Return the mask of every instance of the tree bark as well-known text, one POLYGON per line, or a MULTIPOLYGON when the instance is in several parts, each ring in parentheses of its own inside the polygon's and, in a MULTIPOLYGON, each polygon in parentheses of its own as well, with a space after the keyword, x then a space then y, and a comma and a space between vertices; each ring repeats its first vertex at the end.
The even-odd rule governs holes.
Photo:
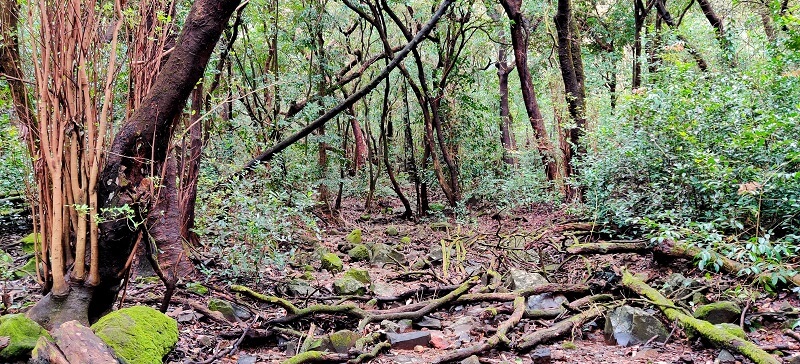
POLYGON ((551 181, 556 180, 558 176, 558 167, 553 154, 555 150, 547 132, 543 117, 536 98, 531 75, 527 63, 528 36, 525 27, 527 22, 521 11, 521 0, 501 0, 501 4, 505 10, 511 23, 511 36, 517 70, 520 80, 522 94, 526 110, 537 140, 537 148, 541 156, 547 179, 551 181))

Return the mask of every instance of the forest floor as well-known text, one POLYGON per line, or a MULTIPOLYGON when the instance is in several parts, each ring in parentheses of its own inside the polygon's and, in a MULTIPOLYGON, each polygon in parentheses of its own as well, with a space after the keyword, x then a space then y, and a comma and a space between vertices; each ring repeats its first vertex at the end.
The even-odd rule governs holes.
MULTIPOLYGON (((349 314, 324 314, 292 318, 284 308, 254 299, 249 295, 232 291, 229 283, 210 267, 180 285, 167 314, 179 321, 180 338, 177 347, 164 361, 170 363, 210 362, 219 363, 279 363, 295 355, 299 348, 319 345, 306 337, 310 333, 322 339, 339 330, 354 330, 356 339, 372 333, 411 333, 377 355, 371 363, 431 363, 488 340, 513 313, 512 298, 457 301, 454 291, 472 275, 483 277, 468 292, 510 294, 543 282, 529 282, 537 273, 555 287, 589 285, 589 291, 535 294, 527 303, 529 312, 561 310, 554 315, 526 314, 506 335, 511 342, 476 352, 479 363, 745 363, 750 361, 734 352, 732 358, 700 338, 692 338, 675 322, 670 322, 655 305, 618 285, 623 268, 636 274, 689 312, 696 306, 690 302, 735 301, 745 312, 734 322, 746 329, 747 339, 770 352, 780 352, 786 362, 799 359, 790 355, 800 353, 800 336, 792 337, 790 324, 798 319, 799 296, 788 288, 771 294, 744 278, 701 271, 689 260, 658 257, 650 252, 572 255, 564 247, 577 243, 614 239, 594 231, 592 224, 576 223, 563 211, 544 205, 502 212, 488 210, 473 214, 470 223, 459 224, 444 216, 414 223, 397 218, 391 211, 366 215, 361 207, 350 201, 336 218, 323 218, 323 239, 307 238, 296 244, 294 258, 286 267, 262 266, 262 278, 236 282, 257 292, 287 299, 302 308, 314 304, 334 305, 348 302, 371 313, 399 312, 421 301, 435 303, 427 314, 410 322, 399 320, 371 322, 358 329, 359 317, 349 314), (661 322, 668 335, 625 347, 619 345, 604 333, 605 315, 596 315, 555 338, 525 350, 513 350, 530 335, 583 312, 599 307, 599 303, 565 309, 567 303, 595 293, 613 293, 608 311, 622 304, 644 308, 661 322), (334 252, 343 259, 344 271, 354 268, 367 270, 370 281, 366 291, 351 295, 337 295, 334 282, 346 273, 321 269, 320 252, 334 252), (371 259, 353 262, 347 253, 354 245, 346 236, 357 229, 361 230, 361 243, 370 248, 371 259), (235 316, 229 321, 207 311, 210 300, 223 300, 234 304, 235 316), (195 282, 209 288, 209 293, 198 292, 195 282), (448 294, 454 295, 447 303, 435 300, 448 294), (420 344, 403 340, 422 336, 420 344), (390 247, 381 258, 377 247, 390 247)), ((164 288, 157 279, 133 277, 123 297, 123 306, 143 303, 157 308, 164 288)), ((33 277, 2 282, 4 294, 12 301, 12 310, 20 310, 40 297, 33 277)), ((26 256, 15 242, 20 235, 0 234, 0 246, 23 264, 26 256)), ((338 362, 355 357, 349 344, 338 357, 331 355, 324 362, 338 362)), ((220 266, 221 260, 208 254, 204 262, 207 267, 220 266)))

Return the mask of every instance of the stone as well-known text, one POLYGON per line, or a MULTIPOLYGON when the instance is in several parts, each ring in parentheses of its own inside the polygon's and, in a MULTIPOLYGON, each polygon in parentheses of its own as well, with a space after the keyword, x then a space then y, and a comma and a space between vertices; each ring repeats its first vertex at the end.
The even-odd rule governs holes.
POLYGON ((209 310, 214 311, 220 312, 228 321, 235 322, 239 320, 237 316, 233 306, 230 302, 223 300, 215 298, 211 298, 209 301, 207 306, 209 310))
POLYGON ((735 363, 736 361, 735 357, 728 351, 723 349, 724 350, 721 350, 715 362, 722 364, 731 363, 735 363))
POLYGON ((545 293, 544 294, 534 295, 528 298, 527 305, 528 309, 533 310, 549 310, 558 309, 562 308, 562 304, 569 302, 567 298, 561 294, 545 293))
POLYGON ((415 327, 416 326, 420 328, 425 328, 439 330, 443 327, 442 326, 441 320, 427 316, 424 316, 422 319, 415 323, 415 327))
POLYGON ((144 306, 134 306, 113 312, 101 318, 91 328, 95 334, 108 344, 114 351, 117 356, 123 359, 129 364, 162 364, 162 358, 172 350, 178 341, 178 333, 177 322, 173 319, 154 309, 144 306))
POLYGON ((321 258, 321 265, 322 269, 332 272, 341 272, 343 269, 343 263, 341 259, 335 254, 330 252, 322 255, 321 258))
POLYGON ((385 232, 387 236, 399 236, 399 231, 397 227, 398 226, 391 225, 387 227, 385 232))
POLYGON ((343 354, 348 353, 348 351, 356 345, 357 340, 363 336, 361 335, 349 330, 342 330, 330 334, 324 337, 321 344, 320 349, 343 354))
POLYGON ((737 323, 741 315, 741 308, 736 303, 729 301, 720 301, 705 305, 699 306, 694 310, 694 317, 703 320, 707 321, 713 324, 726 323, 737 323))
POLYGON ((605 331, 606 339, 624 347, 636 345, 646 342, 655 336, 656 340, 663 341, 668 336, 668 332, 660 320, 650 313, 642 309, 625 305, 617 308, 607 314, 606 320, 605 331))
POLYGON ((467 343, 472 341, 471 334, 472 330, 478 324, 475 318, 471 316, 463 316, 455 321, 449 328, 453 333, 456 337, 459 343, 467 343))
POLYGON ((257 360, 257 357, 255 356, 245 354, 241 354, 238 358, 237 360, 237 364, 256 364, 257 360))
POLYGON ((295 296, 307 297, 313 294, 317 290, 304 280, 300 279, 294 279, 289 281, 287 285, 287 289, 289 293, 295 296))
POLYGON ((800 354, 795 354, 787 358, 785 362, 788 364, 800 364, 800 354))
POLYGON ((384 320, 380 322, 380 327, 387 332, 396 333, 402 332, 400 330, 400 325, 397 323, 393 321, 388 320, 384 320))
MULTIPOLYGON (((437 245, 432 246, 429 252, 426 256, 427 260, 431 263, 438 263, 442 261, 444 256, 443 251, 441 246, 437 244, 437 245)), ((449 256, 453 258, 456 254, 456 250, 451 248, 449 251, 449 256)))
POLYGON ((434 222, 429 225, 431 229, 431 230, 438 231, 443 231, 452 230, 453 228, 452 224, 451 224, 447 222, 434 222))
POLYGON ((207 295, 209 293, 209 289, 203 285, 199 283, 193 282, 191 282, 186 284, 186 289, 188 292, 203 296, 207 295))
POLYGON ((36 345, 40 336, 44 336, 50 339, 50 334, 36 322, 28 318, 22 314, 8 314, 0 317, 0 337, 8 337, 8 344, 4 349, 0 350, 0 359, 11 360, 27 356, 36 345))
POLYGON ((434 330, 430 330, 431 338, 430 345, 435 348, 441 350, 449 349, 452 345, 444 336, 443 331, 434 330))
POLYGON ((365 284, 354 278, 349 276, 345 276, 341 278, 334 281, 333 286, 334 292, 339 295, 365 295, 367 291, 367 288, 365 284))
MULTIPOLYGON (((52 336, 54 339, 55 344, 69 363, 118 363, 113 350, 103 340, 93 333, 91 329, 82 325, 76 321, 69 321, 64 323, 54 330, 52 336)), ((47 339, 38 341, 33 357, 41 357, 42 353, 48 351, 39 349, 47 339)))
POLYGON ((742 339, 747 340, 747 336, 745 331, 738 325, 730 323, 722 323, 720 324, 715 324, 716 327, 725 331, 733 335, 742 339))
POLYGON ((362 241, 362 230, 360 229, 355 229, 349 233, 345 238, 349 243, 354 244, 360 244, 362 241))
POLYGON ((361 244, 357 244, 352 248, 347 251, 348 256, 349 256, 351 261, 366 261, 370 260, 370 252, 369 248, 365 245, 361 244))
POLYGON ((413 331, 413 324, 412 320, 408 319, 403 319, 398 322, 399 327, 398 332, 399 333, 407 333, 413 331))
POLYGON ((511 282, 511 289, 518 290, 522 290, 531 288, 535 286, 549 283, 543 276, 537 273, 531 273, 523 270, 512 268, 509 271, 511 282))
POLYGON ((393 285, 383 282, 377 281, 372 283, 371 288, 372 292, 378 297, 385 297, 394 296, 397 290, 393 285))
POLYGON ((400 252, 393 248, 385 244, 380 243, 372 244, 372 257, 371 261, 375 264, 397 264, 406 265, 406 259, 404 255, 400 252))
POLYGON ((207 335, 198 335, 197 337, 197 341, 201 346, 206 347, 211 347, 213 344, 213 339, 211 336, 207 335))
POLYGON ((387 339, 391 345, 392 349, 407 350, 412 350, 416 345, 427 346, 431 339, 431 334, 427 331, 413 331, 406 333, 387 333, 386 335, 387 339))
POLYGON ((472 356, 466 358, 461 361, 460 364, 481 364, 479 359, 476 355, 472 355, 472 356))
POLYGON ((368 271, 361 269, 357 269, 353 268, 344 273, 344 277, 350 277, 362 283, 366 284, 370 284, 371 280, 368 271))
POLYGON ((546 364, 551 363, 552 359, 551 358, 551 350, 545 347, 543 348, 539 348, 533 351, 530 355, 532 360, 534 364, 546 364))

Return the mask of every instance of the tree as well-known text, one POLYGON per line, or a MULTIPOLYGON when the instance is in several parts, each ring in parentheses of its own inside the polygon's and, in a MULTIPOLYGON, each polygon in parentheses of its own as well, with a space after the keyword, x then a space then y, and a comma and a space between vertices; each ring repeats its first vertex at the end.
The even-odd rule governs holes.
MULTIPOLYGON (((112 19, 103 18, 98 9, 75 0, 66 6, 42 1, 31 11, 38 19, 28 19, 31 28, 38 22, 41 40, 32 50, 39 60, 35 65, 35 105, 19 102, 28 108, 16 108, 19 118, 22 128, 29 131, 27 139, 32 156, 38 192, 34 206, 37 229, 41 236, 36 247, 42 260, 40 273, 47 294, 27 312, 30 317, 49 328, 69 320, 79 320, 85 323, 95 319, 111 308, 130 263, 130 256, 136 242, 142 240, 163 250, 182 246, 178 190, 175 184, 176 162, 170 155, 170 142, 185 103, 204 71, 216 43, 239 0, 198 0, 193 5, 172 51, 138 107, 119 128, 108 151, 105 142, 112 123, 113 89, 119 68, 116 52, 120 43, 123 11, 123 3, 116 1, 112 19), (110 39, 104 39, 107 25, 112 25, 110 39)), ((22 76, 19 63, 3 64, 5 74, 22 76)), ((16 34, 16 24, 3 22, 4 33, 16 34)), ((170 258, 176 262, 188 258, 179 254, 170 258)), ((17 95, 22 101, 28 95, 17 95)), ((4 48, 12 44, 4 40, 4 48)))

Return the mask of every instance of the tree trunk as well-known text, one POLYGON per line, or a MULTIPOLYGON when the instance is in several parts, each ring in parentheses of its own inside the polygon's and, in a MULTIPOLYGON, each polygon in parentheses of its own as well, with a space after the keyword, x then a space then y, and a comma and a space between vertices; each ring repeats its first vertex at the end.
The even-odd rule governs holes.
POLYGON ((511 30, 512 46, 514 51, 516 66, 520 80, 523 98, 528 116, 537 140, 537 149, 541 155, 547 179, 551 181, 556 180, 558 176, 558 169, 556 160, 553 155, 555 150, 547 132, 545 124, 535 95, 532 78, 527 63, 528 36, 525 27, 527 23, 521 11, 521 0, 500 0, 511 23, 511 30))
POLYGON ((716 14, 709 0, 698 0, 698 3, 701 8, 703 13, 711 25, 715 30, 715 34, 722 48, 724 59, 732 67, 736 67, 735 52, 731 40, 726 36, 722 19, 716 14))
POLYGON ((634 90, 641 87, 641 69, 642 67, 641 62, 642 48, 641 31, 644 25, 648 10, 644 5, 641 0, 634 0, 634 36, 632 81, 631 88, 634 90))
MULTIPOLYGON (((169 142, 175 125, 187 99, 202 75, 213 50, 230 16, 239 3, 239 0, 197 0, 193 5, 174 49, 140 107, 133 113, 119 130, 109 151, 98 185, 98 194, 100 211, 128 206, 134 210, 134 215, 122 219, 109 216, 100 225, 99 256, 99 282, 89 282, 95 286, 74 286, 65 297, 56 297, 50 292, 28 311, 28 315, 49 329, 83 314, 92 322, 110 309, 116 298, 127 261, 139 232, 130 228, 131 222, 151 222, 161 214, 160 206, 152 206, 149 202, 160 193, 153 190, 155 177, 159 177, 167 159, 169 142)), ((176 232, 174 236, 180 236, 179 213, 175 223, 168 228, 176 232)))
MULTIPOLYGON (((501 143, 504 149, 503 160, 506 164, 515 165, 517 160, 511 154, 515 149, 515 142, 513 137, 512 122, 510 113, 508 79, 515 66, 513 63, 509 65, 507 61, 507 56, 508 48, 506 44, 498 45, 498 58, 496 64, 499 85, 500 117, 501 143)), ((504 31, 502 29, 498 31, 498 38, 501 43, 506 43, 507 41, 504 31)), ((493 11, 490 15, 494 21, 499 21, 499 14, 493 11)))

